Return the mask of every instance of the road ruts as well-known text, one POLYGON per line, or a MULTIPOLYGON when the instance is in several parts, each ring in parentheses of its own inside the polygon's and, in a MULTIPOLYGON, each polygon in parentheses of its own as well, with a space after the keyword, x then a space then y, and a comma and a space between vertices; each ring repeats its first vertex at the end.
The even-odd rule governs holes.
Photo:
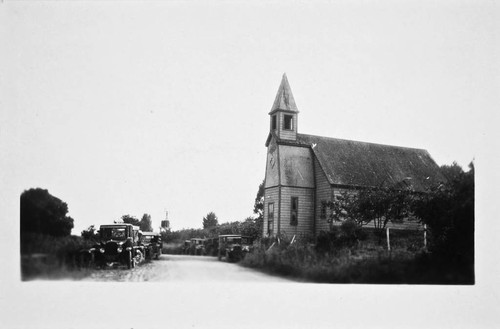
POLYGON ((132 269, 115 269, 95 270, 83 281, 107 281, 142 282, 146 281, 151 282, 288 282, 292 282, 286 279, 269 275, 247 268, 238 265, 234 263, 229 263, 222 261, 218 261, 216 257, 177 255, 162 255, 159 260, 148 261, 132 269))

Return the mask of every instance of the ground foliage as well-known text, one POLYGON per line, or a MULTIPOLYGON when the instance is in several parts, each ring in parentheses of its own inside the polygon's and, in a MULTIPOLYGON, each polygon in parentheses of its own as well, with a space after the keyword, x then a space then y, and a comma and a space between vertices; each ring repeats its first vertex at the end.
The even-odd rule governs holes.
POLYGON ((35 278, 59 278, 64 276, 75 277, 75 273, 70 272, 80 272, 85 262, 84 258, 85 254, 81 252, 92 247, 93 241, 74 235, 62 237, 56 237, 44 234, 34 233, 26 233, 21 240, 21 275, 23 280, 29 280, 35 278))

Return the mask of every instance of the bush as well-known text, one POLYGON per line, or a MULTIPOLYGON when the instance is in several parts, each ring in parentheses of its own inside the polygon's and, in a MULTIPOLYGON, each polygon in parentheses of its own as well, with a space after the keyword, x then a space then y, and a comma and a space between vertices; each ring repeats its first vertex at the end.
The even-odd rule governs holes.
MULTIPOLYGON (((242 262, 244 266, 255 268, 268 272, 307 281, 334 283, 410 283, 418 280, 413 274, 413 253, 403 252, 394 252, 390 253, 381 249, 374 250, 371 255, 367 253, 357 254, 357 248, 344 248, 338 249, 333 253, 322 254, 317 252, 318 246, 300 242, 282 247, 281 243, 278 247, 266 248, 262 245, 256 247, 254 251, 246 256, 242 262)), ((332 240, 328 238, 334 232, 324 232, 322 241, 328 244, 332 240)))
POLYGON ((23 280, 31 279, 36 277, 45 276, 53 277, 54 275, 59 276, 69 270, 73 270, 81 267, 85 263, 81 251, 92 247, 92 242, 77 236, 57 237, 34 233, 25 233, 21 238, 21 274, 23 280))
POLYGON ((352 247, 358 245, 360 241, 363 241, 367 239, 368 235, 364 229, 357 223, 353 220, 346 220, 339 227, 335 226, 329 232, 321 231, 315 241, 316 251, 320 253, 325 253, 334 252, 337 250, 348 247, 352 247))

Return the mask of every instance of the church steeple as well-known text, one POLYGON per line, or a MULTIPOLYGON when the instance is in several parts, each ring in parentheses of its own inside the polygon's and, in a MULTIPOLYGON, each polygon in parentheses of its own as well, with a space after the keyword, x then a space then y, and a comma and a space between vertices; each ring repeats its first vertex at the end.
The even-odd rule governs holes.
POLYGON ((282 77, 282 80, 280 85, 274 102, 270 113, 268 114, 272 114, 279 110, 292 112, 297 113, 299 112, 296 105, 286 74, 285 72, 282 77))
POLYGON ((270 124, 270 130, 276 134, 279 139, 296 141, 298 121, 298 114, 299 112, 294 99, 286 74, 284 73, 274 102, 271 110, 269 113, 271 121, 270 124))

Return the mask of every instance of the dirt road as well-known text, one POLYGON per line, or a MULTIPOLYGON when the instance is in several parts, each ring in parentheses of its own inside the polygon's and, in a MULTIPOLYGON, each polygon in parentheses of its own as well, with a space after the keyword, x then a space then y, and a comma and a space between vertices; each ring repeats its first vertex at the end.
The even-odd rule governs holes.
POLYGON ((95 270, 91 274, 85 281, 121 281, 136 282, 140 281, 161 282, 269 282, 286 282, 286 279, 268 275, 251 269, 246 268, 234 263, 229 263, 222 261, 218 261, 216 257, 176 255, 162 255, 159 260, 155 260, 144 263, 131 270, 121 269, 95 270))

